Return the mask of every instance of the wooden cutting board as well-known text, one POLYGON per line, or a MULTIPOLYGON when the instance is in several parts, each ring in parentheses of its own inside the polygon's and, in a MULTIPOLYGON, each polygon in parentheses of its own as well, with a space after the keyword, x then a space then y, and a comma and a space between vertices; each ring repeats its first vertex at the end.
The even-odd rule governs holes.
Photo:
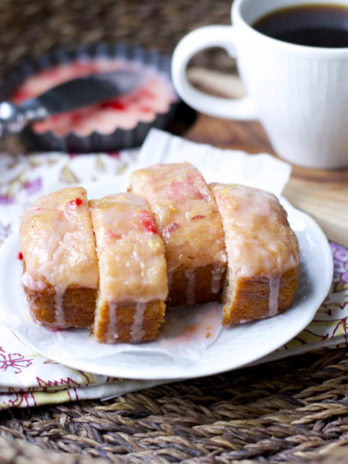
MULTIPOLYGON (((329 239, 348 247, 348 169, 340 170, 317 170, 304 168, 293 165, 291 178, 284 191, 284 195, 293 205, 311 215, 320 225, 329 239)), ((223 148, 240 149, 250 153, 267 152, 276 155, 260 123, 256 121, 244 122, 220 119, 198 114, 196 121, 185 134, 185 138, 198 142, 206 143, 223 148)), ((192 83, 212 94, 239 98, 245 93, 238 78, 199 68, 192 68, 189 72, 189 78, 192 83)))

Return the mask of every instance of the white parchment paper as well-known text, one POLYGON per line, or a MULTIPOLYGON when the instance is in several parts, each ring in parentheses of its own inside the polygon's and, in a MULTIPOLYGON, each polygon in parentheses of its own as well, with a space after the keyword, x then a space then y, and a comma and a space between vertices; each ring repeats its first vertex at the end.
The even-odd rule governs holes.
POLYGON ((247 185, 265 190, 280 196, 289 179, 291 172, 291 165, 268 154, 249 155, 241 151, 229 150, 216 148, 206 144, 198 144, 153 128, 144 142, 137 161, 128 167, 127 174, 137 169, 146 167, 152 164, 163 163, 174 163, 186 161, 191 162, 201 171, 207 182, 238 183, 247 185))

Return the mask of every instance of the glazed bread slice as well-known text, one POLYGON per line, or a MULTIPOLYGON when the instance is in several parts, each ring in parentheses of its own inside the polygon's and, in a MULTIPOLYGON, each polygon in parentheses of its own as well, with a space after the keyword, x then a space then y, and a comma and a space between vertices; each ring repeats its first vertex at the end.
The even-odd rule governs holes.
POLYGON ((223 232, 220 216, 214 199, 204 179, 198 170, 192 165, 188 163, 178 164, 160 164, 136 171, 131 176, 130 190, 146 198, 154 215, 157 226, 164 242, 168 270, 169 292, 168 304, 172 306, 179 305, 191 305, 208 302, 219 299, 226 268, 226 257, 223 232))
POLYGON ((48 195, 43 196, 30 208, 25 212, 21 222, 20 233, 21 252, 23 256, 24 272, 22 281, 32 315, 35 320, 43 325, 58 329, 64 329, 69 327, 90 328, 93 324, 98 284, 98 269, 94 238, 87 201, 86 190, 80 187, 63 189, 48 195))
POLYGON ((234 325, 273 316, 284 311, 291 306, 299 283, 300 265, 300 253, 297 239, 287 220, 287 214, 275 196, 269 193, 249 187, 240 185, 228 185, 215 183, 210 186, 216 200, 221 216, 224 229, 228 262, 227 278, 223 296, 223 325, 234 325))
POLYGON ((96 239, 98 257, 99 261, 100 285, 94 327, 94 336, 97 341, 106 343, 125 342, 138 342, 151 340, 156 337, 158 330, 164 319, 165 307, 165 301, 168 293, 167 272, 162 239, 158 233, 146 200, 134 194, 127 193, 112 195, 89 202, 96 239))

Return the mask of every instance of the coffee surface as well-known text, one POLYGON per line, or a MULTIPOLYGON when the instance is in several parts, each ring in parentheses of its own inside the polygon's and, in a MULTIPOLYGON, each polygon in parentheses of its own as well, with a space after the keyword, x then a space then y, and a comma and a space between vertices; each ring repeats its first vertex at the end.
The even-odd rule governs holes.
POLYGON ((348 7, 342 5, 322 4, 304 5, 306 4, 279 9, 258 19, 253 25, 254 29, 266 35, 279 40, 296 44, 315 47, 334 48, 341 48, 348 47, 348 7))

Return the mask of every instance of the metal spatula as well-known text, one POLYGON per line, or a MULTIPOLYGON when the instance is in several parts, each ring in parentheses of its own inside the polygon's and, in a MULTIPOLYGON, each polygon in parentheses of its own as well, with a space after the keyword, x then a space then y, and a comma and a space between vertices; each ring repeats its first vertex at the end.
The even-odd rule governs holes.
POLYGON ((32 99, 28 99, 19 105, 15 105, 10 102, 0 102, 0 137, 4 131, 15 133, 20 131, 28 122, 44 119, 52 115, 69 111, 100 102, 106 101, 110 99, 130 92, 140 85, 143 76, 139 72, 119 70, 104 73, 100 73, 74 79, 66 82, 51 89, 37 97, 32 99))

